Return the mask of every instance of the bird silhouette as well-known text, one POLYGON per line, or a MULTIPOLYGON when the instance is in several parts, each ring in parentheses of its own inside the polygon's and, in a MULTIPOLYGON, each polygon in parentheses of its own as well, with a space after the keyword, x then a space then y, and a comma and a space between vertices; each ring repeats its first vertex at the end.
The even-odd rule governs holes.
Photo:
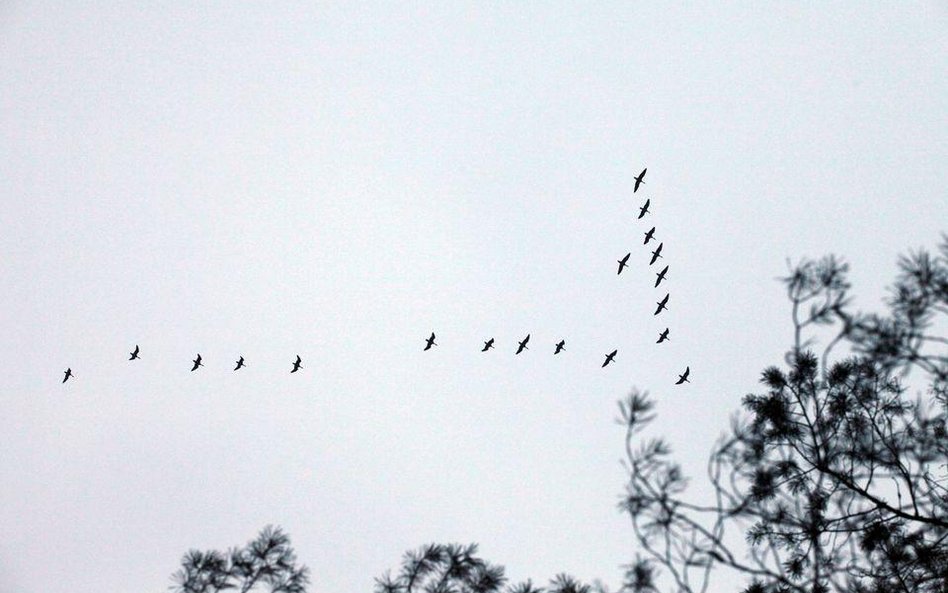
POLYGON ((494 338, 490 338, 489 340, 484 342, 484 347, 482 348, 482 352, 485 352, 494 347, 494 338))
POLYGON ((649 265, 656 263, 657 259, 662 257, 661 254, 663 247, 663 242, 652 252, 652 256, 649 265))
POLYGON ((666 305, 669 299, 669 294, 667 293, 663 299, 657 303, 657 307, 654 315, 658 315, 662 311, 667 309, 666 305))
POLYGON ((666 265, 660 272, 656 274, 657 278, 655 283, 655 287, 658 287, 660 283, 664 280, 670 266, 666 265))
POLYGON ((236 361, 236 365, 234 369, 232 370, 236 371, 243 367, 245 365, 243 356, 239 356, 241 357, 236 361))
POLYGON ((562 340, 555 345, 555 350, 554 355, 559 353, 565 349, 565 340, 560 339, 562 340))
POLYGON ((64 383, 72 376, 73 376, 71 369, 72 368, 67 368, 64 374, 64 377, 62 383, 64 383))
POLYGON ((430 337, 426 339, 426 345, 424 349, 426 351, 430 349, 433 345, 437 345, 435 342, 435 334, 436 333, 432 332, 430 337))
POLYGON ((135 360, 139 358, 139 347, 140 346, 136 345, 134 350, 130 353, 130 357, 129 360, 135 360))
POLYGON ((661 332, 659 337, 656 343, 661 343, 665 341, 670 340, 669 336, 668 338, 669 330, 667 327, 663 332, 661 332))
POLYGON ((617 349, 610 352, 612 353, 607 354, 604 363, 603 363, 601 368, 605 367, 613 361, 617 353, 617 349))
POLYGON ((192 372, 198 369, 198 367, 203 366, 202 362, 202 358, 200 354, 197 354, 197 358, 192 361, 193 362, 193 366, 191 370, 192 372))
POLYGON ((299 355, 298 354, 295 361, 293 364, 293 369, 289 372, 293 373, 297 372, 301 367, 301 359, 299 355))
POLYGON ((622 259, 618 260, 619 265, 617 274, 621 274, 621 273, 626 266, 627 268, 627 262, 630 258, 631 252, 625 255, 622 259))
POLYGON ((679 375, 679 378, 675 384, 680 385, 686 382, 690 383, 688 378, 690 371, 690 367, 686 366, 686 370, 683 374, 679 375))
POLYGON ((638 176, 634 178, 635 180, 635 184, 633 189, 633 193, 635 193, 639 187, 644 181, 643 180, 647 170, 645 167, 638 176))
POLYGON ((645 239, 643 244, 648 244, 653 237, 656 227, 653 226, 646 234, 645 232, 645 239))
POLYGON ((645 214, 649 212, 650 199, 647 199, 644 205, 640 208, 640 212, 638 216, 638 220, 639 219, 643 218, 645 214))
POLYGON ((519 355, 524 349, 528 349, 526 345, 530 338, 530 334, 528 334, 519 344, 518 348, 516 352, 519 355))

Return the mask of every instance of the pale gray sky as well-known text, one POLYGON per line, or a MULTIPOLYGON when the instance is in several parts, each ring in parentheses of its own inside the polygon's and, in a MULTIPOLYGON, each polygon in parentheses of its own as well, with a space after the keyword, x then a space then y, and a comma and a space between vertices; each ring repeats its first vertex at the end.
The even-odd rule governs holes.
POLYGON ((786 271, 786 259, 836 252, 852 263, 858 307, 876 308, 905 249, 936 245, 948 219, 948 11, 943 3, 680 3, 271 3, 31 2, 10 0, 0 7, 0 408, 0 592, 9 593, 135 592, 164 590, 186 549, 241 545, 269 522, 285 527, 320 592, 369 591, 374 577, 397 565, 404 551, 430 541, 480 542, 484 557, 507 566, 509 577, 543 582, 561 571, 614 584, 635 552, 630 527, 615 505, 623 488, 621 428, 613 424, 615 401, 638 385, 660 400, 654 433, 667 435, 690 474, 699 476, 711 445, 765 366, 779 362, 791 339, 788 309, 776 278, 786 271), (670 311, 653 318, 656 290, 641 235, 653 224, 665 245, 670 311), (673 389, 672 382, 688 364, 693 384, 673 389), (615 261, 630 250, 632 266, 617 278, 615 261), (633 176, 647 165, 646 185, 632 196, 633 176), (516 341, 529 331, 531 350, 515 358, 516 341), (643 199, 652 199, 652 214, 634 220, 643 199), (207 366, 190 374, 190 360, 200 351, 207 366), (601 370, 602 356, 616 347, 617 363, 601 370), (483 355, 479 346, 492 335, 499 348, 483 355), (303 356, 303 372, 287 373, 296 354, 303 356), (440 346, 420 351, 432 329, 440 346), (230 370, 240 354, 249 365, 237 374, 230 370), (672 342, 653 344, 667 324, 672 342), (137 342, 142 360, 125 360, 137 342), (560 337, 568 351, 551 357, 560 337), (76 379, 59 384, 68 365, 76 379))

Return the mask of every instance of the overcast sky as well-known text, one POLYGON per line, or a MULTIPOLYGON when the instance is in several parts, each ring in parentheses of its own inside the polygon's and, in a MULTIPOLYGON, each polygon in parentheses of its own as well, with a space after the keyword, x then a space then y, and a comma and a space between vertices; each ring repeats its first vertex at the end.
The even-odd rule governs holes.
POLYGON ((653 435, 666 435, 689 473, 700 478, 709 449, 765 366, 779 363, 792 338, 788 306, 778 281, 790 260, 836 253, 852 264, 856 307, 876 310, 907 248, 934 247, 948 226, 948 11, 943 3, 591 3, 586 2, 274 3, 33 2, 8 0, 0 5, 0 253, 0 592, 9 593, 165 591, 184 551, 243 544, 270 522, 286 529, 320 593, 363 592, 406 551, 428 542, 479 542, 484 558, 506 565, 510 578, 545 582, 560 571, 613 584, 636 552, 629 522, 615 508, 623 487, 621 427, 614 424, 616 401, 637 385, 660 401, 653 435), (654 225, 669 276, 657 290, 642 234, 654 225), (615 261, 631 250, 630 267, 617 277, 615 261), (633 176, 648 166, 645 184, 633 195, 633 176), (516 341, 530 333, 530 349, 515 357, 516 341), (651 315, 668 287, 669 311, 651 315), (615 348, 616 364, 600 369, 603 356, 615 348), (687 365, 692 384, 672 386, 687 365), (421 351, 431 330, 439 346, 421 351), (652 213, 635 220, 646 197, 652 213), (671 342, 654 344, 667 325, 671 342), (304 369, 288 374, 297 353, 304 369), (190 373, 197 352, 206 366, 190 373), (126 360, 137 343, 142 359, 126 360), (490 336, 498 348, 479 352, 490 336), (242 354, 248 367, 231 371, 242 354))

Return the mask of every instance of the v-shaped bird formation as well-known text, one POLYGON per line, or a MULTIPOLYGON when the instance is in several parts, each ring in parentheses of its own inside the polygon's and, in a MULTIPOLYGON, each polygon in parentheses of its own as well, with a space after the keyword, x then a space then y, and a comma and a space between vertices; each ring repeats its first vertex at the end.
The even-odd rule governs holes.
MULTIPOLYGON (((657 316, 667 309, 670 294, 666 293, 664 297, 655 302, 657 306, 653 316, 657 316)), ((665 243, 660 241, 656 249, 652 250, 649 266, 654 265, 658 259, 663 258, 662 253, 665 243)), ((666 279, 670 265, 665 265, 656 275, 654 288, 658 288, 666 279)), ((528 333, 518 344, 514 354, 519 355, 529 349, 528 344, 532 336, 528 333)), ((621 274, 627 267, 633 252, 627 252, 618 262, 617 276, 621 274)), ((651 201, 649 197, 639 208, 637 219, 640 220, 650 213, 651 201)), ((617 348, 606 354, 601 368, 605 368, 616 360, 618 352, 617 348)), ((643 185, 647 167, 634 179, 633 195, 643 185)), ((433 330, 429 337, 425 339, 424 351, 430 350, 437 345, 435 332, 433 330)), ((566 351, 566 340, 561 338, 554 346, 553 355, 558 355, 566 351)), ((191 373, 205 366, 199 352, 192 361, 191 373)), ((686 366, 685 371, 679 375, 676 385, 689 383, 690 367, 686 366)), ((656 227, 652 226, 645 234, 643 245, 647 245, 655 239, 656 227)), ((302 369, 302 359, 298 354, 288 373, 296 373, 302 369)), ((667 326, 659 335, 656 345, 670 340, 669 334, 670 330, 667 326)), ((137 343, 129 355, 128 361, 140 360, 140 348, 137 343)), ((491 337, 483 343, 482 353, 495 348, 495 339, 491 337)), ((245 358, 242 354, 235 363, 233 371, 238 371, 246 366, 245 358)), ((75 376, 71 368, 67 368, 61 383, 65 383, 75 376)))
MULTIPOLYGON (((656 277, 653 288, 658 288, 666 279, 669 272, 670 266, 666 264, 661 270, 655 273, 656 277)), ((649 266, 653 265, 663 257, 664 242, 660 241, 657 247, 652 251, 649 266)), ((657 316, 668 308, 670 294, 666 293, 660 300, 656 301, 657 306, 653 316, 657 316)), ((618 262, 617 275, 621 275, 625 269, 629 267, 629 261, 633 252, 629 252, 616 261, 618 262)), ((518 344, 514 354, 519 355, 529 349, 527 345, 531 337, 529 333, 518 344)), ((600 368, 604 368, 615 361, 619 350, 615 349, 607 354, 600 368)), ((641 219, 650 213, 651 201, 649 197, 640 208, 637 219, 641 219)), ((643 183, 647 168, 634 178, 633 195, 643 183)), ((660 334, 655 344, 661 344, 670 340, 670 331, 667 326, 660 334)), ((648 245, 655 237, 656 227, 652 226, 645 234, 643 245, 648 245)), ((554 345, 553 356, 565 351, 566 340, 562 339, 554 345)), ((423 349, 426 351, 437 345, 435 341, 436 335, 432 332, 423 349)), ((494 347, 495 339, 492 337, 485 341, 481 351, 486 352, 494 347)), ((685 371, 675 384, 680 385, 688 381, 690 368, 686 367, 685 371)))

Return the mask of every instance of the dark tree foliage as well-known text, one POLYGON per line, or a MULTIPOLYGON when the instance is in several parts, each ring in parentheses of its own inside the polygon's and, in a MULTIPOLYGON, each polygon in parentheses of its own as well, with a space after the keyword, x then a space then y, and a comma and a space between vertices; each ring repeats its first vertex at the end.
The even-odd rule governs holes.
POLYGON ((477 557, 477 544, 464 545, 456 544, 429 544, 416 551, 408 551, 403 558, 401 570, 394 577, 390 573, 376 579, 375 593, 590 593, 602 591, 601 587, 594 588, 564 574, 557 575, 546 588, 534 586, 530 581, 509 586, 502 566, 491 564, 477 557))
POLYGON ((626 427, 629 480, 621 507, 631 518, 635 535, 648 556, 632 566, 642 574, 630 591, 657 591, 652 569, 658 568, 670 578, 672 592, 707 591, 714 568, 727 568, 745 576, 747 593, 805 592, 930 593, 948 591, 948 380, 948 339, 943 337, 948 314, 948 236, 936 256, 923 251, 902 258, 886 315, 862 315, 849 311, 847 266, 833 257, 797 265, 784 280, 792 310, 795 342, 783 365, 762 372, 763 392, 744 397, 744 411, 713 449, 706 469, 715 495, 704 504, 684 500, 686 481, 663 439, 640 441, 639 434, 654 417, 652 400, 636 391, 620 404, 620 422, 626 427), (909 376, 928 391, 910 398, 906 384, 909 376), (818 333, 827 344, 819 355, 812 350, 818 333), (733 535, 744 534, 746 545, 733 535))
MULTIPOLYGON (((172 577, 175 583, 171 588, 177 593, 216 593, 224 591, 286 593, 306 593, 310 571, 304 566, 299 566, 288 536, 278 527, 266 526, 257 537, 243 548, 236 548, 227 552, 190 550, 182 559, 182 567, 172 577)), ((534 586, 530 581, 509 586, 502 566, 491 564, 477 557, 477 545, 431 544, 405 554, 400 572, 394 577, 389 574, 376 579, 375 592, 380 593, 608 593, 602 585, 588 586, 565 574, 556 575, 547 588, 534 586)))
POLYGON ((227 552, 190 550, 182 559, 182 567, 172 577, 175 582, 171 589, 179 593, 216 593, 226 591, 236 591, 240 593, 249 593, 253 591, 267 591, 271 593, 305 593, 309 580, 308 567, 297 565, 296 555, 290 545, 290 538, 278 527, 266 526, 256 538, 242 548, 235 548, 227 552))

